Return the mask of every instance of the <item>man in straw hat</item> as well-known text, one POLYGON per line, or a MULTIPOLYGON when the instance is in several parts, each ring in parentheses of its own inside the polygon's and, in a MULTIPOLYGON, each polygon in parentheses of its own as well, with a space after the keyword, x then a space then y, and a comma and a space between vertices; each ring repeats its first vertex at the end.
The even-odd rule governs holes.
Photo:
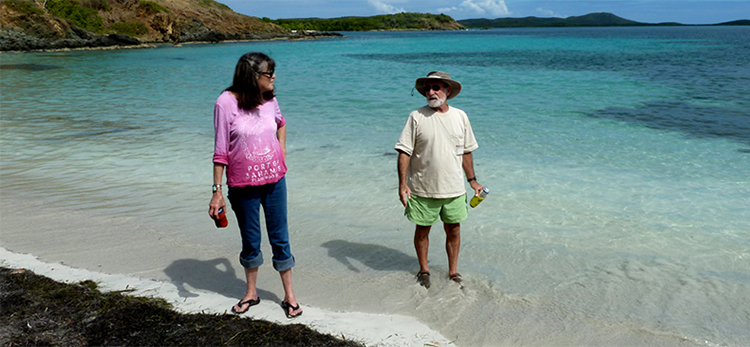
POLYGON ((478 148, 468 117, 464 111, 447 105, 447 101, 458 95, 462 87, 460 83, 451 79, 449 74, 439 71, 432 71, 425 77, 416 79, 415 89, 427 99, 427 105, 411 113, 395 147, 398 152, 399 199, 405 207, 405 214, 409 220, 416 224, 414 243, 420 267, 417 277, 418 282, 426 288, 430 288, 430 273, 428 265, 429 234, 431 227, 439 218, 443 221, 446 234, 446 250, 448 258, 448 275, 451 280, 461 283, 461 275, 456 271, 460 246, 460 223, 468 217, 466 190, 463 179, 465 174, 474 194, 478 194, 483 187, 476 180, 473 165, 472 151, 478 148))

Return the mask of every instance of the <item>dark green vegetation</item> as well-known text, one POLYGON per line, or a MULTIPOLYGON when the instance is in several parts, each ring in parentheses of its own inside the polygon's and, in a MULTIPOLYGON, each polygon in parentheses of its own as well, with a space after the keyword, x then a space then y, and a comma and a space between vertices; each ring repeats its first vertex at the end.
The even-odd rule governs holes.
MULTIPOLYGON (((142 22, 134 21, 113 23, 107 27, 104 26, 102 18, 99 14, 99 11, 107 12, 112 10, 106 0, 47 0, 46 7, 50 13, 61 18, 68 20, 77 27, 99 34, 106 33, 112 33, 128 35, 134 37, 148 33, 148 28, 142 22)), ((146 15, 154 15, 161 12, 170 13, 168 9, 152 1, 139 1, 137 5, 137 9, 146 15)))
MULTIPOLYGON (((634 21, 622 18, 610 13, 593 13, 581 16, 575 16, 564 18, 543 18, 535 17, 484 19, 470 19, 456 21, 444 14, 437 15, 416 13, 400 13, 398 14, 383 15, 368 17, 346 17, 327 19, 318 18, 280 19, 275 20, 265 17, 261 19, 268 23, 273 23, 289 30, 344 31, 410 30, 457 30, 469 28, 503 28, 526 27, 600 27, 623 26, 678 26, 684 24, 676 23, 663 23, 653 24, 634 21)), ((750 25, 750 20, 739 20, 734 22, 720 23, 714 25, 750 25)))
POLYGON ((109 27, 117 33, 126 35, 134 37, 147 34, 148 33, 148 29, 144 23, 137 21, 133 21, 129 22, 122 22, 114 23, 109 27))
POLYGON ((154 2, 150 1, 139 1, 138 5, 139 9, 143 11, 147 15, 152 15, 156 14, 160 12, 164 12, 169 13, 170 11, 162 6, 154 2))
POLYGON ((576 16, 564 18, 543 18, 535 17, 513 18, 481 19, 471 19, 458 21, 463 25, 470 28, 518 27, 569 27, 592 26, 639 26, 647 24, 625 19, 610 13, 594 13, 581 16, 576 16))
POLYGON ((50 12, 52 14, 68 20, 78 27, 94 32, 98 33, 102 32, 104 28, 102 18, 98 15, 98 11, 96 7, 102 3, 100 2, 97 4, 89 2, 83 4, 78 1, 72 0, 48 0, 46 3, 46 7, 50 12))
POLYGON ((382 15, 368 17, 346 17, 327 19, 315 18, 293 19, 284 19, 272 20, 268 18, 263 18, 264 21, 276 24, 288 30, 344 31, 366 31, 389 30, 451 30, 462 29, 464 28, 449 16, 442 14, 438 15, 417 13, 400 13, 396 14, 382 15))
POLYGON ((231 10, 231 8, 224 4, 217 2, 213 0, 199 0, 198 5, 204 7, 215 8, 227 10, 231 10))
MULTIPOLYGON (((680 26, 685 24, 675 23, 657 23, 657 24, 638 22, 622 18, 611 13, 593 13, 581 16, 573 16, 565 18, 543 18, 535 17, 513 18, 481 19, 474 19, 460 20, 457 22, 469 28, 503 28, 526 27, 602 27, 625 26, 680 26)), ((746 20, 740 20, 731 22, 715 24, 713 25, 750 25, 750 21, 746 20)))
POLYGON ((4 3, 10 8, 23 14, 43 14, 44 11, 27 0, 8 0, 4 3))
POLYGON ((717 24, 715 25, 750 25, 750 20, 735 20, 737 21, 733 21, 717 24))
MULTIPOLYGON (((143 23, 135 21, 111 23, 113 24, 106 26, 105 25, 99 11, 105 12, 113 10, 106 0, 47 0, 44 4, 49 13, 53 15, 66 20, 77 27, 97 34, 112 33, 128 35, 133 37, 148 33, 148 29, 143 23)), ((5 2, 9 7, 20 12, 28 14, 44 14, 44 10, 35 6, 32 2, 25 0, 10 0, 5 2)), ((147 14, 152 15, 161 12, 170 12, 169 10, 154 2, 150 1, 140 1, 137 6, 139 10, 147 14)))
POLYGON ((93 281, 85 281, 75 284, 63 284, 29 271, 15 270, 0 267, 0 345, 5 346, 178 346, 363 346, 357 343, 318 333, 300 324, 283 325, 231 315, 193 314, 176 313, 164 299, 136 297, 117 292, 101 293, 93 281))

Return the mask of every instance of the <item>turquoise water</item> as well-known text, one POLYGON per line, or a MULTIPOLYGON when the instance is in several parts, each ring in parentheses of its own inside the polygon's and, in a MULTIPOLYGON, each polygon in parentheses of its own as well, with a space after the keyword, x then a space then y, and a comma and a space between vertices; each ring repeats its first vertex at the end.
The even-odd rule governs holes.
POLYGON ((236 232, 216 233, 206 214, 211 176, 213 102, 229 83, 237 58, 247 51, 262 51, 277 59, 277 95, 288 124, 290 224, 300 300, 308 305, 334 309, 410 315, 418 318, 459 345, 750 345, 750 210, 750 30, 746 27, 690 27, 682 28, 621 28, 527 29, 450 32, 347 33, 347 37, 314 41, 232 43, 137 50, 2 54, 1 185, 4 199, 36 199, 60 209, 82 211, 98 217, 132 217, 142 224, 162 226, 157 232, 195 248, 198 255, 219 254, 235 262, 239 244, 236 232), (428 293, 412 282, 418 267, 411 243, 413 230, 397 200, 394 145, 409 112, 423 105, 425 100, 411 89, 415 79, 433 70, 446 70, 465 87, 449 104, 467 111, 481 147, 473 154, 478 178, 492 192, 463 225, 459 269, 467 281, 463 290, 448 284, 441 227, 433 228, 430 256, 434 284, 428 293))

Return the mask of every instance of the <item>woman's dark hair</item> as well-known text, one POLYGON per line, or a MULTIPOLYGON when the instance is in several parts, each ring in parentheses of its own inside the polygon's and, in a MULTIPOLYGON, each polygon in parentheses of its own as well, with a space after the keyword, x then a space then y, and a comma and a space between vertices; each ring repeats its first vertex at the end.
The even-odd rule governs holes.
POLYGON ((232 92, 237 96, 239 108, 245 110, 251 110, 256 108, 267 100, 269 100, 275 97, 274 91, 262 92, 258 84, 258 79, 261 75, 260 72, 275 71, 275 61, 267 55, 257 52, 251 52, 243 55, 239 60, 236 66, 232 85, 225 90, 232 92))

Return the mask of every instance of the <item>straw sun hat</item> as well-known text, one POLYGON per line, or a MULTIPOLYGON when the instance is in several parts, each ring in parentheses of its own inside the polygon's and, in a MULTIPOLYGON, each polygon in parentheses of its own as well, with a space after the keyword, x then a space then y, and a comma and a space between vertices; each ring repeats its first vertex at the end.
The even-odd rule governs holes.
POLYGON ((427 74, 427 77, 422 77, 417 79, 415 83, 415 88, 421 95, 426 96, 424 90, 424 85, 426 81, 431 80, 439 80, 447 84, 451 87, 451 94, 447 95, 447 99, 451 99, 459 94, 463 86, 458 81, 452 80, 449 74, 441 71, 432 71, 427 74))

